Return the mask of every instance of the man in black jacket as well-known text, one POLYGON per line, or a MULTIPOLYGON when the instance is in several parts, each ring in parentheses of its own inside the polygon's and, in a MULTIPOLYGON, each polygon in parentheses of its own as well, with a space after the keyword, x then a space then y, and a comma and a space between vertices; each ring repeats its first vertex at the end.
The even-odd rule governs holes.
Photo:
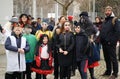
POLYGON ((101 40, 101 45, 102 43, 103 49, 104 57, 106 65, 106 70, 104 74, 102 75, 105 76, 110 76, 110 77, 110 79, 115 79, 118 75, 118 64, 116 54, 116 46, 118 39, 119 41, 120 31, 120 23, 116 18, 115 23, 114 25, 112 22, 114 17, 115 17, 112 10, 112 7, 108 6, 105 8, 105 13, 106 17, 104 22, 103 22, 100 36, 101 40), (111 77, 110 74, 111 76, 111 74, 113 68, 113 72, 111 77))

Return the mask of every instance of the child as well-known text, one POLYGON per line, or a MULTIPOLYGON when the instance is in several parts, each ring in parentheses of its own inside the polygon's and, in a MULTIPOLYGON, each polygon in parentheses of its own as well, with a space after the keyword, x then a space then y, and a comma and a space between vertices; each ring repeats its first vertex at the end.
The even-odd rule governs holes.
POLYGON ((24 33, 26 34, 23 35, 26 39, 30 46, 30 51, 25 54, 26 62, 26 76, 27 78, 25 79, 32 79, 31 76, 31 69, 32 63, 34 59, 34 54, 35 56, 34 52, 35 54, 35 50, 37 42, 36 37, 34 35, 30 34, 31 30, 31 25, 27 24, 24 26, 24 33))
POLYGON ((71 77, 71 73, 70 75, 71 71, 71 67, 73 63, 73 56, 74 52, 73 54, 74 42, 74 35, 71 31, 70 26, 71 28, 71 25, 69 21, 65 21, 62 26, 60 30, 62 32, 59 34, 59 38, 56 40, 58 40, 58 44, 55 46, 57 47, 59 52, 58 53, 58 61, 60 68, 60 79, 67 79, 65 78, 70 79, 71 77))
POLYGON ((5 75, 5 79, 22 79, 24 78, 23 75, 24 77, 23 72, 24 72, 26 68, 25 61, 25 52, 28 52, 30 48, 29 49, 29 45, 26 40, 22 35, 22 33, 21 35, 22 31, 21 26, 20 28, 17 24, 17 26, 13 28, 13 32, 11 36, 8 37, 5 43, 5 47, 7 51, 8 50, 7 54, 6 52, 7 58, 7 70, 5 75))
POLYGON ((49 43, 49 39, 48 35, 44 34, 40 36, 40 39, 37 46, 36 59, 36 66, 31 69, 37 73, 36 75, 36 79, 41 79, 43 76, 43 79, 46 79, 47 74, 51 74, 53 70, 52 65, 52 55, 51 48, 49 43))
POLYGON ((88 51, 87 53, 88 47, 88 38, 84 31, 82 30, 79 23, 76 23, 75 26, 75 33, 76 31, 75 40, 75 46, 76 58, 78 69, 81 75, 81 79, 87 79, 87 72, 88 60, 88 56, 87 58, 88 54, 88 51))
POLYGON ((40 36, 43 34, 47 34, 50 40, 51 40, 53 33, 52 32, 48 30, 48 24, 45 22, 42 23, 42 28, 36 32, 35 37, 36 35, 37 40, 40 40, 40 36))

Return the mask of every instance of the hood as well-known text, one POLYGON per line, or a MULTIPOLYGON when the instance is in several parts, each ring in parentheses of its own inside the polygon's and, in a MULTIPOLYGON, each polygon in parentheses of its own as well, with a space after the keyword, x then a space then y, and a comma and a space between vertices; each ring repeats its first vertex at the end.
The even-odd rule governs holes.
POLYGON ((83 35, 84 36, 85 35, 86 36, 85 32, 82 28, 80 32, 81 33, 76 33, 76 35, 83 35))
MULTIPOLYGON (((115 17, 115 14, 112 12, 111 16, 108 16, 111 17, 115 17)), ((104 17, 108 18, 107 16, 104 17)))

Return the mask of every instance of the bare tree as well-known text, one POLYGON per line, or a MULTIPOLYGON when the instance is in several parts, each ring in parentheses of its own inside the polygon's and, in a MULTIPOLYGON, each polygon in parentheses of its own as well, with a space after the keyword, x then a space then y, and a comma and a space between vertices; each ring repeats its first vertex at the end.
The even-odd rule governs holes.
MULTIPOLYGON (((120 17, 120 7, 119 9, 120 5, 119 6, 120 2, 119 0, 96 0, 96 11, 101 13, 103 13, 106 6, 108 6, 108 5, 113 7, 113 10, 116 16, 120 17)), ((103 15, 104 14, 102 14, 102 15, 103 15)))
POLYGON ((67 14, 68 9, 71 4, 72 4, 74 0, 63 0, 65 1, 61 0, 63 1, 57 0, 53 0, 55 1, 62 6, 63 10, 62 14, 66 16, 67 14))

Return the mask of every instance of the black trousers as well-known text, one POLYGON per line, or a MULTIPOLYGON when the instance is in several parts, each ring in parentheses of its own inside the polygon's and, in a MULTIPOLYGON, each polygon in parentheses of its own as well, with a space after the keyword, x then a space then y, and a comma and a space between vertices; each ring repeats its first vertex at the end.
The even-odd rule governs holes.
POLYGON ((46 75, 37 74, 36 72, 36 79, 47 79, 46 76, 46 75))
POLYGON ((59 75, 59 70, 58 57, 58 53, 55 53, 54 56, 54 77, 57 79, 58 79, 59 75))
POLYGON ((25 79, 25 77, 23 76, 25 76, 24 73, 25 72, 13 72, 11 73, 5 73, 5 79, 25 79))
POLYGON ((88 60, 82 60, 78 62, 77 63, 78 69, 80 73, 81 77, 81 79, 87 79, 87 72, 88 60))
POLYGON ((113 69, 113 75, 117 76, 118 74, 118 65, 116 53, 116 45, 103 44, 102 47, 103 45, 103 52, 106 65, 106 72, 107 74, 111 74, 111 73, 113 69))
POLYGON ((71 71, 71 66, 60 66, 60 79, 70 79, 71 73, 70 75, 71 71))
POLYGON ((32 63, 26 63, 26 70, 25 75, 26 73, 26 79, 32 79, 31 76, 32 70, 31 72, 31 67, 32 63))
MULTIPOLYGON (((120 60, 120 44, 119 47, 118 56, 119 62, 120 60)), ((119 41, 119 43, 120 43, 120 42, 119 41)))

